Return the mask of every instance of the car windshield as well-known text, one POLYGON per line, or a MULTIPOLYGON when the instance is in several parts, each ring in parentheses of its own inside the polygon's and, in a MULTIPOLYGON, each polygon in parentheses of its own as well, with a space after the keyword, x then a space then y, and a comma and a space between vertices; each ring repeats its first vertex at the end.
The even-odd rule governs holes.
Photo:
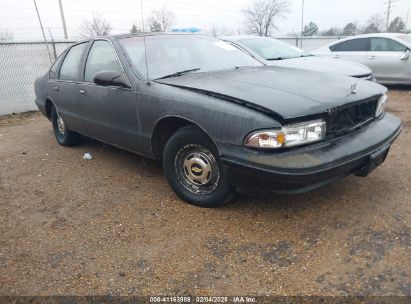
POLYGON ((248 39, 244 39, 238 40, 243 44, 263 58, 267 60, 278 60, 295 58, 300 57, 310 56, 311 55, 298 48, 290 45, 284 42, 271 38, 250 38, 248 39))
POLYGON ((399 38, 404 41, 408 43, 409 44, 411 44, 411 34, 405 34, 398 37, 399 38))
MULTIPOLYGON (((262 64, 244 52, 229 44, 213 37, 200 35, 153 35, 145 37, 146 46, 148 73, 149 79, 155 79, 167 77, 176 77, 186 73, 196 73, 250 66, 263 66, 262 64)), ((126 51, 129 57, 138 71, 144 78, 147 74, 144 41, 144 37, 143 36, 133 37, 120 38, 119 41, 126 51)))

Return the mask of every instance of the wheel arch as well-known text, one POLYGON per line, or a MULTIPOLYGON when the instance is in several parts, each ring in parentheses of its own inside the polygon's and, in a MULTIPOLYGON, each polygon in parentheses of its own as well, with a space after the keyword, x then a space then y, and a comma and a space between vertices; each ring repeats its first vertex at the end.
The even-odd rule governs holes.
POLYGON ((171 115, 160 118, 155 124, 151 139, 151 146, 153 154, 157 160, 162 161, 163 152, 167 142, 174 133, 183 127, 191 125, 196 127, 206 136, 212 141, 218 151, 218 147, 212 138, 209 134, 201 125, 186 117, 177 115, 171 115))
POLYGON ((54 105, 55 108, 55 104, 51 97, 47 96, 46 95, 45 102, 45 110, 46 116, 50 121, 51 117, 51 110, 54 105))

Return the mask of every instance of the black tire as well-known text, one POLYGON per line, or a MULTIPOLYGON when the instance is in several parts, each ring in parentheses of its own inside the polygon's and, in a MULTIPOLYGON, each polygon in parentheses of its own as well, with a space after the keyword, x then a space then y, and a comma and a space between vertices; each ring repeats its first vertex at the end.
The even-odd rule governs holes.
POLYGON ((212 208, 221 206, 230 201, 234 195, 234 188, 230 183, 223 167, 220 163, 217 150, 213 142, 198 128, 194 126, 187 126, 180 129, 175 133, 171 137, 166 144, 163 155, 163 165, 165 174, 171 187, 180 198, 186 202, 193 205, 206 208, 212 208), (201 181, 196 179, 201 177, 201 181))
POLYGON ((61 146, 73 146, 79 143, 80 141, 80 135, 77 133, 69 130, 64 122, 64 120, 59 115, 55 107, 53 106, 51 110, 51 120, 53 128, 54 133, 57 141, 61 146), (58 120, 61 119, 62 123, 59 127, 59 125, 58 120))

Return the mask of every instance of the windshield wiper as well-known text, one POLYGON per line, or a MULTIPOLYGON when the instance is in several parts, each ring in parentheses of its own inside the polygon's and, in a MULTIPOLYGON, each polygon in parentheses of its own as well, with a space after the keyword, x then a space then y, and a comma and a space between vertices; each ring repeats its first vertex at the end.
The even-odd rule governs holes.
POLYGON ((156 78, 156 80, 168 78, 174 77, 178 77, 191 72, 195 72, 201 70, 201 68, 194 68, 192 69, 191 69, 180 71, 170 74, 163 76, 159 78, 156 78))
POLYGON ((310 54, 302 54, 304 55, 300 55, 300 57, 311 57, 315 55, 310 54))

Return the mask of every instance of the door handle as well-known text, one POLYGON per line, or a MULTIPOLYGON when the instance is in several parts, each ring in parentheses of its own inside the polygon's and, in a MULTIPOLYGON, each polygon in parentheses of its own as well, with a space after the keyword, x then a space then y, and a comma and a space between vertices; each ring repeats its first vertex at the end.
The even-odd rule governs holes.
POLYGON ((372 60, 372 59, 376 59, 376 56, 372 55, 368 57, 368 58, 372 60))
POLYGON ((79 94, 85 95, 87 93, 83 90, 78 91, 81 93, 79 94))
POLYGON ((340 55, 334 55, 333 58, 339 59, 340 57, 340 55))
POLYGON ((53 89, 58 92, 59 91, 59 87, 58 86, 54 86, 53 89))

